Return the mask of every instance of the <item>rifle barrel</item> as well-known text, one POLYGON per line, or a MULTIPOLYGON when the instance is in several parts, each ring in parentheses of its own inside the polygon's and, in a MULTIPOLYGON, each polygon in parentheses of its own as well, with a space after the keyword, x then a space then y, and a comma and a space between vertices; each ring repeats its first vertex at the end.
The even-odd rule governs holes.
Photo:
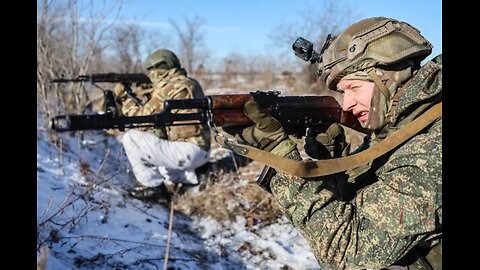
POLYGON ((96 74, 92 74, 80 75, 75 78, 57 78, 50 81, 53 83, 62 83, 71 82, 75 83, 80 82, 86 82, 88 81, 92 83, 99 82, 99 83, 103 82, 114 83, 116 82, 121 83, 152 83, 148 76, 142 73, 98 73, 96 74))
POLYGON ((157 128, 165 126, 203 124, 207 123, 222 127, 228 127, 252 125, 254 123, 245 115, 243 107, 246 101, 253 100, 259 104, 261 111, 272 116, 279 121, 287 133, 301 135, 305 134, 307 128, 313 129, 323 133, 332 123, 339 123, 361 132, 365 132, 356 118, 349 113, 343 111, 337 101, 332 96, 279 96, 275 91, 265 92, 257 91, 256 93, 232 95, 213 95, 195 99, 165 100, 163 111, 148 116, 120 116, 111 111, 103 114, 77 115, 62 115, 51 118, 51 128, 60 132, 82 130, 118 129, 122 131, 126 128, 150 127, 157 128), (182 110, 199 110, 194 113, 181 113, 182 110))

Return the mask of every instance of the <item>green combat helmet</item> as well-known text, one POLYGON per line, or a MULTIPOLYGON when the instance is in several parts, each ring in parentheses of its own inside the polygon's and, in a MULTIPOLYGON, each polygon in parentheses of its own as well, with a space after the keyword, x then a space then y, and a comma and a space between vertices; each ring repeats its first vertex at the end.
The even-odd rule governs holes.
POLYGON ((342 78, 367 80, 375 82, 375 89, 379 91, 374 91, 371 102, 372 111, 367 122, 361 125, 371 130, 379 130, 391 121, 393 117, 402 92, 397 91, 403 83, 413 76, 413 70, 419 68, 421 61, 427 57, 432 51, 432 44, 423 37, 417 29, 407 23, 384 17, 375 17, 366 19, 353 24, 342 33, 333 39, 328 38, 322 49, 322 54, 319 58, 318 71, 321 80, 325 82, 329 89, 336 91, 336 85, 342 78))
POLYGON ((181 68, 180 67, 180 62, 177 56, 172 52, 168 50, 164 49, 159 49, 150 54, 144 62, 143 64, 144 68, 148 70, 156 68, 161 69, 181 68))
POLYGON ((318 73, 323 81, 325 81, 329 89, 335 90, 339 80, 346 75, 360 70, 364 70, 371 67, 392 65, 407 59, 414 59, 419 63, 431 53, 432 49, 432 45, 422 36, 418 30, 407 23, 384 17, 376 17, 362 20, 350 26, 340 35, 332 39, 328 39, 325 45, 326 49, 321 57, 318 67, 318 73))

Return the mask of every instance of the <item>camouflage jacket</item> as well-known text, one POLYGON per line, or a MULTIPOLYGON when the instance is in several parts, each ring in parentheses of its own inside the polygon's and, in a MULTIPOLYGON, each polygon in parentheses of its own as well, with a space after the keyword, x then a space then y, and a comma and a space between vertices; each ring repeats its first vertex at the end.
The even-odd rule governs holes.
MULTIPOLYGON (((330 176, 318 177, 314 181, 300 178, 280 172, 271 178, 270 189, 287 217, 302 234, 311 247, 322 269, 381 269, 396 262, 417 244, 435 245, 441 238, 442 212, 442 120, 440 119, 384 157, 376 160, 364 168, 330 176), (352 191, 351 195, 343 196, 337 195, 348 190, 352 191)), ((386 136, 415 118, 434 104, 441 102, 442 80, 442 64, 441 55, 425 64, 404 86, 405 91, 399 100, 389 128, 385 131, 386 136)), ((301 160, 300 154, 295 150, 286 157, 301 160)), ((385 136, 376 136, 372 143, 380 142, 385 136)))
MULTIPOLYGON (((162 111, 163 107, 164 101, 168 99, 180 99, 201 98, 205 96, 203 90, 197 81, 192 78, 187 77, 184 69, 172 68, 168 72, 156 74, 154 70, 150 72, 151 80, 155 82, 152 88, 148 89, 144 89, 136 92, 138 97, 144 101, 142 106, 137 105, 133 100, 127 97, 121 104, 121 108, 122 114, 127 116, 144 115, 150 115, 162 111), (156 79, 151 77, 156 75, 156 79)), ((180 141, 189 142, 197 145, 206 151, 210 150, 211 138, 210 128, 206 125, 187 125, 183 126, 170 126, 159 129, 145 128, 143 130, 152 132, 161 138, 173 141, 180 141)), ((172 113, 189 113, 196 112, 196 110, 173 110, 172 113)))

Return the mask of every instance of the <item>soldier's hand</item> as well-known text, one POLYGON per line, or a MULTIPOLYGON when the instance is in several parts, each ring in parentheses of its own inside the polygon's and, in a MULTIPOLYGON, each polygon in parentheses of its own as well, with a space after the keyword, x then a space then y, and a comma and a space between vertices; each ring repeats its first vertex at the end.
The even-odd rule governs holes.
MULTIPOLYGON (((258 104, 252 101, 247 101, 244 106, 244 112, 247 117, 255 123, 255 125, 246 128, 235 134, 235 137, 257 148, 272 152, 273 153, 284 156, 296 148, 296 144, 288 137, 280 123, 276 119, 265 113, 261 112, 258 104)), ((227 129, 223 129, 231 134, 227 129)))
POLYGON ((245 115, 253 121, 255 125, 247 128, 242 131, 242 138, 250 144, 257 148, 263 149, 267 151, 271 150, 280 143, 283 139, 288 138, 283 128, 279 122, 271 116, 264 113, 260 111, 258 104, 252 101, 247 101, 244 106, 244 111, 245 115))
POLYGON ((345 134, 344 130, 342 126, 338 124, 332 124, 324 133, 316 134, 307 134, 305 141, 305 152, 311 157, 317 159, 329 159, 327 158, 346 156, 349 150, 350 146, 346 141, 345 134))
POLYGON ((113 90, 114 94, 118 97, 120 97, 124 94, 125 90, 125 88, 123 84, 121 83, 116 83, 113 88, 113 90))

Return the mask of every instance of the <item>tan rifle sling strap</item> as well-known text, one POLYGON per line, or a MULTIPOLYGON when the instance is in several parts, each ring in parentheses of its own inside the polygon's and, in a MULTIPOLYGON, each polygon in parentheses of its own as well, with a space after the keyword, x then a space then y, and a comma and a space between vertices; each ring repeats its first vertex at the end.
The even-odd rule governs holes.
POLYGON ((237 154, 262 163, 280 171, 303 178, 307 178, 328 175, 352 169, 365 164, 385 154, 410 138, 422 130, 429 125, 442 117, 442 103, 440 102, 432 107, 420 116, 400 129, 396 131, 382 141, 365 150, 353 155, 339 158, 329 159, 314 161, 298 161, 285 158, 253 147, 228 140, 224 141, 224 145, 237 154))

